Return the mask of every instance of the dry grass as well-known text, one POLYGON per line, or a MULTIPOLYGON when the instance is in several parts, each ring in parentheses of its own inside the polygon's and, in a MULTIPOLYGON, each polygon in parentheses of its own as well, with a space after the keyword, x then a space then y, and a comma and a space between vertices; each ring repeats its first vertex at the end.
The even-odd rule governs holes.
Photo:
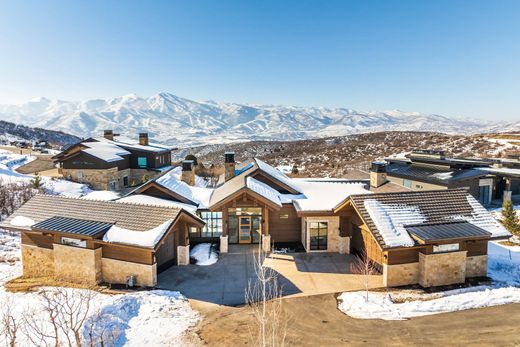
POLYGON ((118 294, 125 293, 125 291, 111 289, 109 286, 103 285, 95 285, 83 283, 76 283, 61 281, 53 277, 37 277, 19 276, 5 283, 4 287, 7 291, 15 293, 23 293, 36 292, 42 287, 62 287, 93 290, 105 294, 118 294))
POLYGON ((512 247, 519 246, 520 246, 520 244, 515 242, 507 241, 499 241, 498 243, 503 245, 512 247))

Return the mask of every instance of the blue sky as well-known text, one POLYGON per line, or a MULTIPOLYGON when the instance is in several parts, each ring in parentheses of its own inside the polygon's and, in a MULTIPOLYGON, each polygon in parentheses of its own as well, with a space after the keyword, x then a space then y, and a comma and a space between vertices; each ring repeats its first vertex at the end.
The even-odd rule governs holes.
POLYGON ((373 1, 106 1, 0 1, 0 103, 22 102, 38 96, 71 100, 116 96, 133 93, 146 96, 165 91, 196 100, 212 99, 217 101, 347 107, 365 111, 394 109, 489 119, 520 120, 520 1, 421 1, 417 0, 373 1))

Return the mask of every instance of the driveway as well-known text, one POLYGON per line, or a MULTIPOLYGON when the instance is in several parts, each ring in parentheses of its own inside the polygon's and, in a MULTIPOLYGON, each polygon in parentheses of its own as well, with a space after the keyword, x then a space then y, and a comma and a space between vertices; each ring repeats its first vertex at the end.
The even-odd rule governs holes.
MULTIPOLYGON (((231 245, 227 254, 221 254, 218 263, 208 266, 189 265, 185 266, 173 266, 158 275, 158 288, 181 291, 188 299, 223 305, 233 306, 245 303, 245 292, 249 283, 254 283, 256 277, 254 269, 254 256, 258 246, 242 245, 231 245)), ((283 296, 302 296, 362 289, 363 285, 362 276, 350 273, 350 264, 356 259, 351 255, 341 255, 337 253, 293 253, 291 254, 272 254, 266 259, 264 264, 274 269, 278 274, 278 281, 281 286, 283 296)), ((372 276, 369 280, 371 288, 382 286, 382 276, 372 276)))

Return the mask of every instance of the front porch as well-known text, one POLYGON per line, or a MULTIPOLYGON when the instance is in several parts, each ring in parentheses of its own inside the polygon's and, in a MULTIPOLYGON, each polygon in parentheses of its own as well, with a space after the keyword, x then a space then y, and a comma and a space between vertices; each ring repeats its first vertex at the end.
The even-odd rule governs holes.
MULTIPOLYGON (((228 253, 221 253, 218 263, 208 266, 189 265, 185 266, 174 266, 159 274, 157 287, 165 289, 178 290, 190 299, 228 306, 240 305, 245 303, 245 291, 249 282, 255 280, 254 265, 254 256, 258 249, 258 245, 229 245, 228 253)), ((272 254, 265 260, 266 264, 276 270, 279 275, 278 280, 284 296, 303 296, 363 289, 362 276, 350 273, 350 265, 356 258, 352 255, 327 252, 325 253, 306 253, 272 254)), ((382 287, 382 275, 370 277, 370 287, 382 287)))

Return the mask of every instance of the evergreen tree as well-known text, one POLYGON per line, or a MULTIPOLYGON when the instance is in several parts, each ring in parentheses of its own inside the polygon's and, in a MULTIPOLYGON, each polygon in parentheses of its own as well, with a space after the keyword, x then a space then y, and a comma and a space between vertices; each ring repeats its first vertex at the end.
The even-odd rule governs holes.
POLYGON ((506 229, 515 235, 520 237, 520 226, 518 217, 513 207, 512 201, 509 199, 504 202, 501 213, 502 217, 500 221, 506 229))
POLYGON ((36 174, 32 180, 31 178, 31 185, 33 189, 37 189, 39 190, 42 188, 43 184, 41 177, 38 172, 36 174))

